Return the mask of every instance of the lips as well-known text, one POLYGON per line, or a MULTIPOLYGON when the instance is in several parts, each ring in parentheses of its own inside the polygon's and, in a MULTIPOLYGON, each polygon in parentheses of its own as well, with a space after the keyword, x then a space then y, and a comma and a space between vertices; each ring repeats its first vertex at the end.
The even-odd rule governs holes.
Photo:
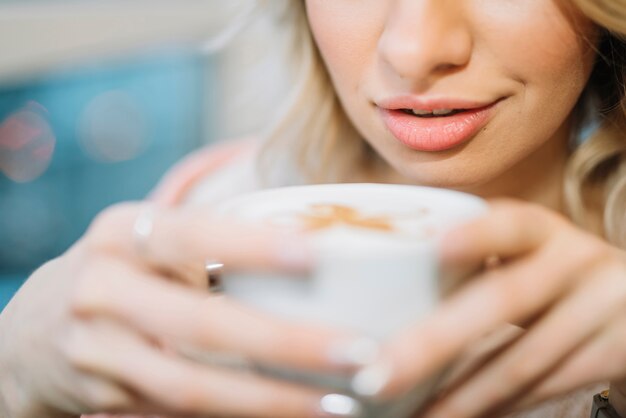
POLYGON ((384 123, 387 128, 398 141, 410 148, 421 151, 437 152, 452 149, 472 139, 488 122, 492 116, 496 101, 489 103, 482 103, 457 100, 418 101, 409 98, 380 103, 378 107, 384 123))

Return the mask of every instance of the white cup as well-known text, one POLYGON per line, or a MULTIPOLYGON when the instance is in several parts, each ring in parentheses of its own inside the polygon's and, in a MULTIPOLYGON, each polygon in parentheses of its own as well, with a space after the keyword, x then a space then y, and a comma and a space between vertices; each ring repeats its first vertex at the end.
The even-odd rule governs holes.
MULTIPOLYGON (((269 225, 284 229, 306 230, 315 256, 315 266, 308 275, 300 277, 277 274, 242 273, 226 275, 223 281, 223 293, 252 307, 290 319, 348 329, 380 341, 415 323, 432 310, 441 298, 442 289, 449 287, 458 277, 441 277, 437 253, 438 241, 448 229, 487 213, 487 204, 478 197, 449 190, 410 186, 373 184, 334 184, 271 189, 241 196, 221 204, 218 209, 222 214, 245 222, 269 225)), ((406 418, 423 402, 443 375, 443 371, 427 381, 422 382, 403 398, 381 404, 365 402, 364 418, 406 418)), ((311 383, 325 385, 330 381, 323 376, 289 370, 278 370, 271 367, 262 369, 265 374, 311 383)))
POLYGON ((487 208, 483 200, 474 196, 448 190, 410 186, 371 184, 334 184, 271 189, 238 197, 221 205, 219 209, 223 214, 247 222, 269 224, 280 228, 307 229, 316 261, 313 271, 306 278, 275 274, 237 274, 224 277, 224 293, 256 308, 296 320, 304 320, 349 329, 379 339, 386 338, 423 317, 434 308, 440 298, 441 288, 436 250, 438 240, 447 229, 485 213, 487 208))

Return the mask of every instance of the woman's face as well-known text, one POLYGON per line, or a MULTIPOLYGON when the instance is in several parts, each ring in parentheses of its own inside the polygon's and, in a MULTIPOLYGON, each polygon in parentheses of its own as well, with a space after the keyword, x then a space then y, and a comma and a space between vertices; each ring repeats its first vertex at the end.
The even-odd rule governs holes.
POLYGON ((569 128, 569 116, 587 82, 595 60, 594 45, 598 32, 594 25, 575 10, 568 0, 306 0, 307 12, 315 40, 325 61, 339 97, 349 117, 359 132, 404 179, 423 184, 470 190, 493 183, 494 179, 523 182, 527 173, 546 170, 545 162, 556 155, 566 156, 569 128))

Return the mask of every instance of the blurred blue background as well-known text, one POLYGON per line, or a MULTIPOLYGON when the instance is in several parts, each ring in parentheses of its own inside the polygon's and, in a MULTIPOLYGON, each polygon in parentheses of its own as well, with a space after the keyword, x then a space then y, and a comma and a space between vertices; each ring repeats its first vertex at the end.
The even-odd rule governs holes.
POLYGON ((114 202, 139 199, 145 196, 169 167, 187 153, 207 142, 211 135, 203 128, 211 124, 204 119, 212 113, 205 94, 210 88, 210 63, 205 55, 170 51, 146 57, 71 70, 11 84, 0 85, 0 311, 27 276, 42 263, 60 254, 82 234, 96 213, 114 202))

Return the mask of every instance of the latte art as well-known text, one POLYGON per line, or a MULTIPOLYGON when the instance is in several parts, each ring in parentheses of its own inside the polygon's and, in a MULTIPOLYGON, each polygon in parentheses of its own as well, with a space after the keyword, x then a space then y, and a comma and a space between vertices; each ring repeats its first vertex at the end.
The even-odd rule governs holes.
POLYGON ((436 230, 428 221, 429 211, 427 207, 420 207, 406 211, 372 211, 362 205, 352 205, 344 203, 310 203, 304 204, 304 208, 286 212, 280 211, 268 214, 264 222, 271 226, 281 228, 313 233, 319 233, 333 229, 349 229, 396 235, 409 235, 417 239, 431 237, 436 230))
POLYGON ((383 231, 392 231, 395 229, 390 218, 386 216, 368 216, 362 213, 357 209, 349 206, 334 204, 315 204, 310 207, 309 211, 300 215, 300 218, 306 230, 314 231, 340 225, 344 225, 353 227, 378 230, 383 231))

